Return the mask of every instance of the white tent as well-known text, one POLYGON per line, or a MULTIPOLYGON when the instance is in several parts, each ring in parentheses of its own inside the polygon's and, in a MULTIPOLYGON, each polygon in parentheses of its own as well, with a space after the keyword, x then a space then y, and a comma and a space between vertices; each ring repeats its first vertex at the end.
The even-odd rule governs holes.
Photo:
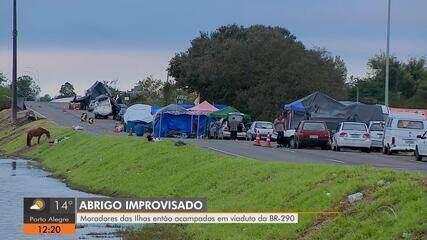
POLYGON ((130 106, 126 111, 124 115, 124 120, 127 124, 128 121, 142 121, 148 123, 152 122, 153 118, 153 115, 151 115, 151 107, 150 105, 140 104, 137 104, 130 106))

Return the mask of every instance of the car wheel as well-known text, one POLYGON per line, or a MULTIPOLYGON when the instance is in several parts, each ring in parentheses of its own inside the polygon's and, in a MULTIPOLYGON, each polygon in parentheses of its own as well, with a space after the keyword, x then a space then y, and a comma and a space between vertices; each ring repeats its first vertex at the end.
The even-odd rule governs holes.
POLYGON ((293 138, 291 138, 289 144, 290 144, 290 148, 295 149, 297 148, 296 144, 296 140, 293 138))
POLYGON ((422 161, 422 156, 419 154, 418 149, 419 148, 416 148, 415 153, 415 157, 416 161, 422 161))

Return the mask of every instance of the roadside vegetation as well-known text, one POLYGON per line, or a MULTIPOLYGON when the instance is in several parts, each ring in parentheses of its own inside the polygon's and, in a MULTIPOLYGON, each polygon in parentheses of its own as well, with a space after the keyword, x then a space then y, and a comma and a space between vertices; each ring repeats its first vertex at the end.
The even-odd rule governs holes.
MULTIPOLYGON (((270 161, 263 161, 227 156, 202 150, 192 145, 177 146, 171 141, 149 142, 141 138, 122 136, 92 136, 53 124, 44 119, 35 122, 23 123, 15 131, 3 123, 0 133, 0 151, 7 155, 19 155, 38 160, 43 168, 50 170, 57 178, 65 178, 71 187, 90 192, 123 197, 204 197, 208 199, 208 208, 212 211, 320 211, 324 210, 339 211, 339 215, 322 215, 300 214, 300 223, 287 225, 275 224, 237 224, 221 225, 217 224, 171 225, 147 226, 138 230, 123 233, 128 239, 398 239, 402 238, 421 239, 427 237, 427 177, 421 174, 407 173, 364 166, 346 167, 315 164, 298 164, 270 161), (52 139, 66 136, 70 138, 54 145, 49 145, 44 138, 41 144, 28 149, 25 145, 25 136, 26 130, 40 125, 52 132, 52 139), (350 204, 346 196, 359 191, 364 192, 364 199, 350 204)), ((0 117, 2 121, 9 112, 1 111, 0 117)))

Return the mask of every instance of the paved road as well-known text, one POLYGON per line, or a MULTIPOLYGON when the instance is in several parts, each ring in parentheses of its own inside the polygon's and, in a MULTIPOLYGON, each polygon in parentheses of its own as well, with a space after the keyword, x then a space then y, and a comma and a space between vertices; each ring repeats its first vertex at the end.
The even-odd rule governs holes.
MULTIPOLYGON (((185 141, 191 143, 208 150, 215 151, 230 155, 246 157, 263 160, 272 160, 309 163, 322 163, 338 165, 354 165, 367 164, 375 167, 396 169, 406 171, 411 171, 427 173, 427 162, 417 162, 413 156, 408 154, 402 154, 389 156, 374 152, 368 153, 363 153, 351 150, 339 152, 328 151, 317 149, 299 149, 295 150, 291 149, 258 147, 254 146, 251 142, 245 141, 209 140, 186 139, 185 141)), ((80 117, 83 111, 75 111, 69 110, 65 112, 62 111, 64 104, 58 103, 51 103, 29 102, 26 105, 58 124, 70 127, 74 125, 82 125, 85 131, 91 134, 115 134, 113 131, 115 121, 111 120, 96 120, 95 125, 80 122, 80 117)))
MULTIPOLYGON (((114 131, 115 121, 111 120, 111 116, 109 120, 105 119, 95 119, 95 124, 91 125, 87 122, 81 122, 80 118, 82 113, 87 112, 82 110, 67 110, 65 113, 63 110, 65 103, 36 102, 26 102, 27 108, 30 108, 41 115, 47 118, 51 121, 57 124, 68 127, 76 126, 78 125, 83 127, 83 131, 93 135, 108 134, 114 134, 113 129, 114 131)), ((88 113, 88 117, 94 117, 93 113, 88 113)))

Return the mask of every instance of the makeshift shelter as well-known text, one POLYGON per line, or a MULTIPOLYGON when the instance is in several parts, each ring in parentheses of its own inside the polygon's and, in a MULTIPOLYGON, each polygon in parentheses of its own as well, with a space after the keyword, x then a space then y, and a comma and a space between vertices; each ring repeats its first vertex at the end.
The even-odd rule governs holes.
MULTIPOLYGON (((212 112, 218 111, 218 109, 214 106, 209 103, 210 102, 205 101, 193 107, 188 109, 188 111, 193 112, 193 113, 198 115, 197 128, 198 129, 202 128, 206 129, 206 125, 208 124, 208 121, 205 121, 205 125, 201 126, 200 120, 200 116, 202 115, 206 115, 212 112)), ((197 135, 198 138, 201 135, 197 135)))
POLYGON ((210 102, 205 101, 188 109, 186 110, 200 114, 205 114, 217 111, 219 110, 214 106, 209 103, 210 102))
POLYGON ((111 98, 112 94, 109 88, 101 82, 97 81, 86 91, 86 96, 89 96, 91 100, 101 95, 106 95, 111 98))
POLYGON ((110 90, 107 86, 102 83, 98 81, 97 81, 86 91, 85 96, 77 96, 70 102, 75 103, 79 103, 80 105, 80 109, 85 110, 89 105, 91 101, 92 100, 101 95, 105 95, 111 98, 112 94, 110 90))
POLYGON ((284 109, 289 111, 290 120, 288 126, 291 129, 296 127, 300 121, 305 119, 314 120, 321 120, 325 121, 330 129, 334 129, 341 121, 355 121, 369 123, 367 122, 376 120, 379 121, 384 120, 381 106, 375 105, 369 105, 361 103, 352 103, 348 102, 342 103, 320 92, 316 92, 305 97, 288 104, 284 105, 284 109))
MULTIPOLYGON (((210 113, 208 116, 211 119, 216 119, 227 118, 229 113, 234 112, 240 112, 240 111, 233 107, 229 106, 221 110, 210 113)), ((250 115, 246 114, 244 114, 244 120, 246 121, 250 121, 251 119, 250 115)))
POLYGON ((153 122, 153 133, 154 137, 166 137, 170 135, 182 135, 191 136, 197 132, 197 136, 203 135, 207 117, 203 115, 195 115, 181 106, 175 104, 171 104, 158 110, 155 115, 153 122), (200 127, 197 128, 197 121, 200 127))
POLYGON ((123 118, 125 123, 132 122, 140 122, 151 123, 153 119, 153 115, 151 113, 151 107, 150 105, 140 104, 137 104, 130 106, 126 111, 123 118))

